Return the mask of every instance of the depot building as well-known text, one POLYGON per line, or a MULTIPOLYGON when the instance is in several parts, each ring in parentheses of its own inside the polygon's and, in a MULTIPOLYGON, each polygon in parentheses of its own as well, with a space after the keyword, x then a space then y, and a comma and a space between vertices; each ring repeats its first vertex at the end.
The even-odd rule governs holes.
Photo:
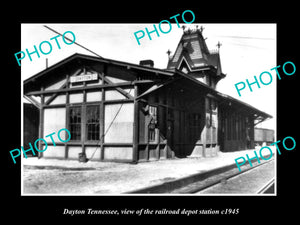
MULTIPOLYGON (((254 126, 272 116, 236 99, 216 91, 216 84, 227 76, 222 72, 220 58, 218 50, 212 51, 208 50, 201 29, 189 30, 184 31, 174 54, 169 56, 168 64, 166 69, 155 69, 153 60, 142 60, 139 65, 98 57, 80 54, 75 54, 65 59, 24 81, 24 97, 31 102, 38 111, 36 133, 32 127, 24 125, 24 133, 29 130, 38 135, 35 139, 42 138, 46 135, 66 127, 70 132, 71 138, 67 143, 49 141, 47 151, 39 153, 39 157, 65 159, 78 159, 79 154, 84 155, 90 160, 105 161, 137 162, 172 158, 195 157, 209 157, 217 155, 218 151, 234 151, 254 148, 254 126)), ((30 118, 33 114, 25 110, 23 118, 30 118)))

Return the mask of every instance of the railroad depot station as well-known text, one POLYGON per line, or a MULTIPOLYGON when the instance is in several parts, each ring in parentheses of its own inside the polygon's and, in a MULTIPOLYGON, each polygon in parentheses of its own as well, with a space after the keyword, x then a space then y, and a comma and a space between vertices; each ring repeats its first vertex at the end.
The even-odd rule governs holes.
POLYGON ((218 151, 227 152, 254 148, 254 126, 272 116, 234 98, 216 91, 216 84, 227 76, 222 72, 219 50, 209 51, 200 29, 185 29, 174 54, 169 56, 169 60, 166 69, 155 69, 153 60, 142 60, 139 65, 93 56, 81 54, 75 54, 53 65, 24 81, 24 97, 33 104, 26 104, 24 108, 24 149, 26 144, 51 133, 56 132, 63 128, 67 128, 71 134, 71 140, 65 143, 55 140, 55 147, 50 139, 46 151, 37 153, 39 157, 65 159, 78 159, 79 154, 93 161, 105 161, 138 162, 171 158, 198 157, 209 157, 216 156, 218 151))

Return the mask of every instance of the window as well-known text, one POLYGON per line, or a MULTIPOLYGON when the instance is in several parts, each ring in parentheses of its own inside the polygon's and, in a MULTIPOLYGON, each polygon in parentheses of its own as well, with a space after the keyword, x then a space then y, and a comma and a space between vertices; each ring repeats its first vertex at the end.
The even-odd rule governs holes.
POLYGON ((217 104, 215 100, 210 98, 206 98, 205 105, 206 103, 206 124, 207 128, 213 127, 216 128, 217 126, 217 104))
POLYGON ((80 141, 81 139, 82 127, 85 128, 85 140, 88 141, 95 141, 100 140, 100 106, 98 105, 88 105, 86 106, 73 106, 69 108, 69 130, 71 134, 71 140, 76 141, 80 141), (85 112, 85 117, 81 114, 85 112))
POLYGON ((188 68, 185 66, 184 65, 181 69, 182 72, 186 74, 188 73, 188 68))
POLYGON ((87 140, 100 140, 100 121, 99 110, 99 106, 95 105, 91 105, 86 107, 86 134, 87 140))
POLYGON ((71 140, 81 140, 81 107, 79 106, 75 107, 70 107, 69 116, 69 130, 71 134, 71 140))
POLYGON ((154 142, 156 139, 156 131, 155 129, 157 125, 157 107, 153 106, 149 106, 149 111, 150 121, 148 127, 149 138, 149 142, 154 142))

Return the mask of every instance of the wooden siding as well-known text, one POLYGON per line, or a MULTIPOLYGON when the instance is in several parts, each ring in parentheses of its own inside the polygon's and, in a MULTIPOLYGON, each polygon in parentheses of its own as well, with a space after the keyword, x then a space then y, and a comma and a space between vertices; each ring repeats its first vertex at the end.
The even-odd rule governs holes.
POLYGON ((224 151, 232 151, 253 148, 255 110, 248 106, 240 108, 241 104, 217 93, 212 89, 177 71, 171 78, 170 72, 147 68, 123 64, 92 62, 81 60, 74 64, 52 70, 44 78, 41 74, 28 85, 25 90, 26 97, 40 108, 40 116, 39 139, 64 127, 69 129, 70 121, 69 115, 71 107, 79 106, 82 116, 80 140, 71 140, 65 143, 57 142, 57 146, 53 146, 49 143, 50 152, 40 153, 40 157, 55 157, 65 159, 69 158, 76 159, 79 153, 85 153, 90 160, 107 160, 133 162, 163 159, 167 158, 196 157, 208 157, 215 156, 219 150, 224 151), (99 140, 87 140, 86 130, 87 108, 92 105, 99 107, 99 140), (70 77, 79 75, 96 73, 99 79, 95 81, 85 81, 78 83, 70 83, 70 77), (156 122, 154 124, 146 108, 155 107, 157 112, 156 122), (231 100, 235 105, 230 106, 231 100))
MULTIPOLYGON (((30 97, 38 96, 41 101, 37 103, 41 105, 40 114, 40 128, 39 137, 41 138, 45 135, 55 132, 62 128, 69 128, 69 108, 73 106, 77 106, 81 107, 82 117, 82 121, 86 121, 86 106, 93 105, 99 106, 100 116, 100 139, 95 141, 87 141, 85 122, 82 122, 80 140, 70 141, 63 144, 55 139, 56 146, 49 142, 48 150, 40 154, 40 157, 70 159, 78 159, 78 154, 85 152, 90 160, 109 160, 132 161, 133 159, 133 115, 134 102, 133 98, 134 92, 132 83, 125 80, 126 84, 123 82, 118 85, 112 82, 114 76, 110 76, 111 80, 105 79, 105 73, 107 73, 107 67, 103 67, 103 72, 91 71, 98 74, 98 80, 93 82, 89 81, 85 81, 78 84, 69 82, 71 76, 82 75, 86 70, 81 69, 75 70, 74 74, 66 74, 64 79, 59 79, 56 84, 53 79, 46 89, 42 88, 26 95, 30 97)), ((123 81, 117 78, 113 81, 123 81)), ((40 145, 40 150, 44 147, 40 145)))

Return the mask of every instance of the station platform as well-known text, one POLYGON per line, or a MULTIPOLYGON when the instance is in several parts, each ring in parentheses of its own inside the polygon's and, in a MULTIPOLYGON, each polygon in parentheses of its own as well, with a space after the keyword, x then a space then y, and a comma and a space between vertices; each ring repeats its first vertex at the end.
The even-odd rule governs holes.
MULTIPOLYGON (((182 178, 235 164, 235 159, 239 157, 246 157, 246 153, 250 156, 254 157, 254 149, 248 150, 230 152, 218 152, 217 156, 209 158, 194 158, 190 157, 181 159, 170 159, 140 163, 136 164, 109 162, 91 162, 83 163, 73 160, 67 160, 45 159, 32 158, 22 159, 22 195, 116 195, 133 192, 135 190, 153 186, 162 185, 167 182, 174 181, 182 178)), ((263 155, 268 155, 268 151, 262 151, 263 155)), ((276 149, 271 147, 274 154, 276 149)), ((259 149, 255 150, 259 155, 259 149)))

